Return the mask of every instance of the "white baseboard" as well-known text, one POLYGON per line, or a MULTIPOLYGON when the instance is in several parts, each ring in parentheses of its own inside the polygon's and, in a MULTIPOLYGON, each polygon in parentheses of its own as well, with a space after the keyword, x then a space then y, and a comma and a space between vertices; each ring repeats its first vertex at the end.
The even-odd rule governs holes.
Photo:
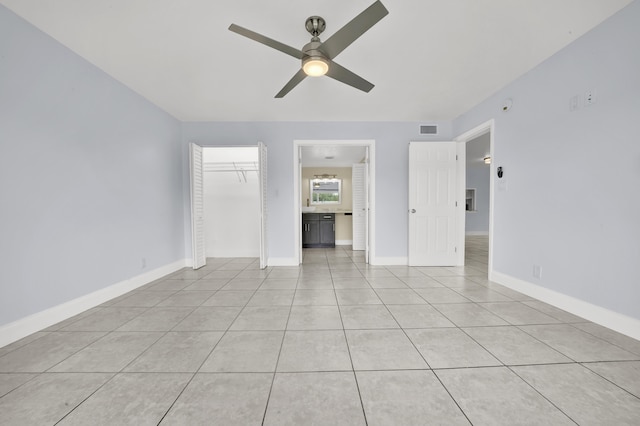
POLYGON ((590 303, 514 277, 494 271, 492 271, 490 279, 495 282, 525 294, 598 324, 636 339, 640 340, 640 320, 590 303))
POLYGON ((468 231, 464 233, 467 236, 488 236, 490 232, 486 231, 468 231))
POLYGON ((370 259, 371 265, 378 266, 406 266, 408 263, 408 257, 376 257, 370 259))
POLYGON ((270 266, 298 266, 299 264, 298 260, 294 257, 290 258, 279 258, 269 257, 267 261, 267 265, 270 266))
POLYGON ((346 246, 353 245, 353 241, 351 240, 336 240, 335 243, 336 246, 346 246))
POLYGON ((28 316, 7 324, 0 326, 0 348, 20 339, 101 304, 187 266, 187 260, 183 259, 117 283, 37 313, 28 316))
POLYGON ((217 252, 211 253, 207 253, 205 258, 254 258, 259 259, 260 255, 260 252, 241 250, 226 250, 215 253, 217 252))

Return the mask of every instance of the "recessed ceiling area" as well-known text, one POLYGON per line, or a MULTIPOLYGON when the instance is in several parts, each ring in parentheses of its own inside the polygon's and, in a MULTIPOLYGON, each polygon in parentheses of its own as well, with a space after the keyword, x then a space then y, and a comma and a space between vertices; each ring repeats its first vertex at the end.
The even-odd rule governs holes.
POLYGON ((302 167, 350 167, 356 163, 360 163, 365 159, 366 149, 364 146, 332 145, 314 145, 312 146, 305 146, 301 147, 302 154, 301 163, 302 167))
POLYGON ((300 61, 229 31, 229 25, 235 23, 299 49, 310 41, 304 23, 310 15, 319 15, 326 20, 326 29, 321 38, 326 39, 370 5, 374 0, 275 0, 267 1, 231 0, 191 0, 183 2, 172 0, 55 0, 0 0, 7 7, 119 81, 182 121, 397 121, 452 120, 543 61, 628 4, 632 0, 434 0, 430 1, 382 0, 389 14, 341 53, 336 60, 342 65, 375 85, 371 93, 365 93, 327 77, 307 78, 283 99, 274 99, 275 95, 300 68, 300 61))

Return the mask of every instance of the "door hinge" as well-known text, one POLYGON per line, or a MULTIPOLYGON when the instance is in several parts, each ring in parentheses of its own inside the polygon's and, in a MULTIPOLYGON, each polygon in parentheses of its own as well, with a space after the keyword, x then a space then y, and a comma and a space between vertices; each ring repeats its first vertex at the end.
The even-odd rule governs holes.
POLYGON ((456 208, 458 206, 458 202, 456 200, 455 205, 456 208))
POLYGON ((457 253, 457 247, 455 247, 454 250, 455 253, 457 253))
POLYGON ((458 161, 458 155, 456 155, 456 161, 458 161))

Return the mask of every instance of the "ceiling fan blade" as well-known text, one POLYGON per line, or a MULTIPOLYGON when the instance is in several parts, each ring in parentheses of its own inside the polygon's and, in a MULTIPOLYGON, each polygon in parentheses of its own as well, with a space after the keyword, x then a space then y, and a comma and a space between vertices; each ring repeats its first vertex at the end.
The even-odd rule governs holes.
POLYGON ((329 69, 325 76, 327 76, 346 84, 363 91, 368 93, 374 86, 374 85, 366 80, 345 68, 341 66, 335 62, 330 62, 329 69))
POLYGON ((340 53, 385 16, 389 13, 388 11, 380 1, 377 1, 370 6, 348 23, 326 40, 319 48, 329 59, 333 59, 340 53))
POLYGON ((229 30, 280 51, 294 57, 298 59, 303 59, 304 53, 300 50, 284 44, 255 32, 239 26, 235 24, 230 24, 229 30))
POLYGON ((281 90, 278 94, 276 94, 275 98, 282 98, 303 80, 306 78, 306 74, 301 68, 281 90))

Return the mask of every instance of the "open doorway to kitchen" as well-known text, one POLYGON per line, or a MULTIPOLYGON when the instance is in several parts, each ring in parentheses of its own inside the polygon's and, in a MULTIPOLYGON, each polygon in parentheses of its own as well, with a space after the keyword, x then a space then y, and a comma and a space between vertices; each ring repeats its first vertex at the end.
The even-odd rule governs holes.
POLYGON ((366 263, 375 263, 375 198, 375 142, 370 140, 297 140, 294 143, 294 212, 295 258, 302 263, 304 233, 302 219, 302 214, 324 213, 328 216, 333 215, 335 222, 335 244, 350 245, 362 251, 366 263), (332 180, 340 183, 339 199, 333 196, 326 199, 326 203, 320 202, 322 197, 314 195, 313 182, 322 183, 324 178, 328 182, 332 180))

